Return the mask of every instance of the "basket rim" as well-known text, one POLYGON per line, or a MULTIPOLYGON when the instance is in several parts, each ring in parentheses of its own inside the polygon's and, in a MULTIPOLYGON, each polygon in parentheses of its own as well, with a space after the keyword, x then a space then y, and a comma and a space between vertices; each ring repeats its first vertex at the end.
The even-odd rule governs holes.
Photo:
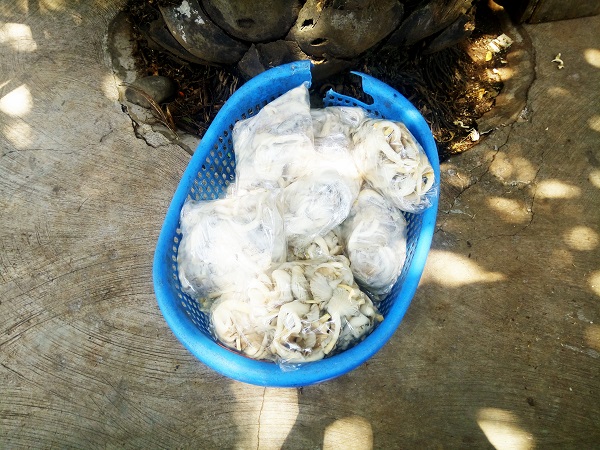
MULTIPOLYGON (((178 227, 180 211, 200 166, 216 141, 219 132, 231 122, 231 116, 239 116, 240 104, 245 104, 259 91, 264 91, 272 83, 277 83, 290 89, 304 82, 311 82, 311 64, 306 60, 276 67, 262 73, 241 86, 222 107, 199 144, 182 176, 167 212, 157 243, 153 263, 153 282, 158 305, 166 322, 179 341, 199 360, 217 372, 234 380, 256 385, 272 387, 301 387, 336 378, 358 367, 380 350, 392 336, 400 324, 416 291, 432 241, 438 206, 440 171, 436 145, 428 125, 417 109, 401 94, 382 82, 368 75, 357 72, 352 72, 361 77, 364 91, 376 99, 375 92, 383 92, 385 100, 378 107, 401 111, 403 118, 388 115, 388 119, 402 120, 423 147, 434 170, 436 195, 432 198, 432 205, 421 214, 422 222, 413 257, 400 290, 391 305, 384 319, 364 340, 347 350, 319 361, 294 366, 292 370, 282 370, 276 363, 254 360, 224 347, 198 329, 179 305, 180 301, 171 290, 167 268, 171 264, 169 250, 173 244, 173 233, 178 227)), ((350 100, 352 104, 370 109, 374 105, 367 105, 351 97, 346 97, 331 90, 325 95, 350 100)))

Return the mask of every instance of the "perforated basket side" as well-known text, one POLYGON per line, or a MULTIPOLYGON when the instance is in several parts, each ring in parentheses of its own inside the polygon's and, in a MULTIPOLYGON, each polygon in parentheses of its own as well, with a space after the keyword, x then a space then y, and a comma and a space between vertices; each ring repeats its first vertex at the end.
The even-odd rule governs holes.
POLYGON ((403 122, 423 147, 434 169, 436 194, 433 204, 421 214, 404 213, 408 225, 407 242, 407 257, 401 273, 391 292, 383 299, 380 305, 380 311, 385 316, 386 327, 397 327, 401 320, 413 297, 423 270, 433 234, 437 212, 437 205, 439 193, 439 160, 436 145, 428 125, 416 108, 404 97, 386 84, 370 76, 357 72, 352 72, 361 78, 363 91, 373 99, 373 103, 368 104, 351 97, 339 94, 330 89, 327 93, 324 102, 326 106, 355 106, 362 107, 375 117, 403 122))
MULTIPOLYGON (((235 159, 230 135, 236 122, 256 114, 264 105, 305 81, 310 81, 310 65, 307 61, 281 66, 263 73, 242 86, 223 107, 207 131, 184 173, 167 213, 156 248, 153 271, 156 297, 163 316, 175 335, 191 353, 211 368, 233 379, 263 386, 297 387, 312 384, 336 377, 357 367, 379 350, 391 336, 399 324, 410 302, 422 271, 431 240, 437 207, 437 197, 434 205, 422 215, 406 215, 409 224, 407 258, 400 280, 382 304, 381 309, 386 318, 367 339, 356 346, 330 358, 304 365, 291 372, 283 372, 276 364, 252 360, 223 347, 211 338, 207 316, 199 310, 198 303, 182 292, 178 279, 176 257, 181 234, 178 228, 180 211, 186 198, 205 200, 217 198, 234 179, 235 159)), ((372 105, 367 105, 352 98, 329 92, 324 100, 326 105, 347 105, 362 106, 374 115, 403 121, 426 150, 439 180, 439 166, 435 146, 427 125, 418 112, 404 97, 384 84, 363 74, 357 74, 363 78, 363 89, 376 100, 372 105)))

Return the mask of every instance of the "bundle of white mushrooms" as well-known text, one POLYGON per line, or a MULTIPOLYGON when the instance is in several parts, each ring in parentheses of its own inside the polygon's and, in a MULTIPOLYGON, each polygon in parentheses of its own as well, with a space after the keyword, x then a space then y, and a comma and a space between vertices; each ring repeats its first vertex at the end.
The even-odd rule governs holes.
POLYGON ((247 296, 242 298, 224 296, 215 303, 212 313, 212 318, 215 335, 226 345, 254 358, 274 360, 284 364, 294 364, 318 360, 333 352, 343 350, 361 338, 379 321, 384 320, 367 295, 363 293, 354 281, 347 259, 342 255, 331 258, 327 257, 309 260, 287 262, 278 266, 250 288, 247 296))
POLYGON ((369 292, 375 295, 382 295, 389 292, 400 273, 406 258, 407 238, 407 223, 401 212, 376 191, 366 188, 361 191, 348 217, 342 224, 340 233, 343 239, 348 257, 351 262, 352 271, 358 283, 368 288, 369 292))
POLYGON ((360 184, 354 180, 342 176, 334 171, 318 171, 311 175, 300 178, 283 190, 282 194, 285 234, 292 253, 297 253, 299 249, 304 248, 316 238, 327 234, 346 219, 359 192, 360 184))
POLYGON ((364 109, 351 107, 310 108, 307 84, 301 84, 267 105, 253 117, 238 122, 233 129, 233 143, 236 160, 236 183, 227 191, 227 198, 204 202, 186 201, 181 214, 181 240, 177 257, 179 276, 183 292, 198 300, 203 310, 210 314, 212 332, 221 343, 251 358, 275 361, 281 364, 298 364, 317 360, 347 348, 364 338, 382 318, 368 293, 376 300, 390 291, 401 272, 406 256, 406 221, 402 211, 417 213, 428 207, 435 195, 433 170, 422 148, 402 123, 370 118, 364 109))
POLYGON ((436 194, 432 189, 434 182, 434 172, 423 149, 403 123, 386 120, 376 119, 370 119, 363 122, 353 135, 354 147, 353 153, 357 164, 367 182, 395 205, 399 210, 415 213, 421 212, 431 205, 431 196, 436 194))
POLYGON ((314 158, 313 134, 309 100, 308 85, 304 83, 266 105, 257 115, 237 123, 232 132, 232 138, 236 159, 236 179, 235 188, 240 192, 261 188, 271 189, 286 186, 310 170, 310 163, 314 158))
POLYGON ((285 238, 283 231, 283 219, 276 204, 277 196, 273 193, 266 191, 255 191, 245 195, 203 202, 189 200, 185 203, 180 216, 182 236, 177 256, 179 278, 183 292, 201 301, 201 306, 206 309, 210 307, 213 299, 229 292, 244 292, 248 285, 275 262, 281 262, 286 260, 285 238))

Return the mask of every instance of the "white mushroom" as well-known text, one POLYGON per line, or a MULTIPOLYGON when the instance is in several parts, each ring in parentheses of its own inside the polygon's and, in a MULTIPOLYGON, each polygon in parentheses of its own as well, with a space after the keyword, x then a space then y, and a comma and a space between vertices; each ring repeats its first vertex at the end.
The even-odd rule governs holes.
POLYGON ((300 248, 292 251, 296 254, 299 253, 319 236, 324 236, 343 221, 347 216, 354 201, 358 195, 360 184, 353 180, 343 177, 333 170, 324 172, 317 172, 311 175, 300 178, 284 189, 282 196, 282 203, 285 232, 289 246, 300 248))
POLYGON ((346 285, 342 285, 342 287, 335 288, 333 294, 326 307, 327 311, 331 316, 333 324, 334 334, 330 342, 324 350, 326 354, 330 353, 333 349, 339 337, 343 325, 341 319, 351 316, 359 315, 359 305, 352 297, 352 288, 346 289, 346 285))
MULTIPOLYGON (((244 292, 249 284, 269 268, 272 263, 285 260, 286 251, 282 219, 276 203, 276 193, 257 191, 243 196, 203 202, 189 200, 185 203, 181 213, 181 229, 182 237, 179 245, 177 257, 179 279, 184 292, 195 298, 211 299, 228 292, 244 292)), ((207 299, 203 306, 209 309, 211 301, 207 299)))
POLYGON ((339 351, 346 349, 363 338, 372 329, 376 322, 383 320, 383 317, 379 314, 371 301, 356 285, 350 286, 341 284, 335 290, 333 295, 326 306, 326 310, 331 315, 332 325, 334 332, 333 338, 324 350, 327 355, 334 350, 339 351))
POLYGON ((341 235, 344 240, 352 272, 357 282, 370 292, 376 295, 381 295, 389 292, 400 274, 406 258, 407 241, 407 223, 401 212, 377 192, 371 189, 363 189, 359 195, 348 217, 340 227, 341 235))
POLYGON ((304 275, 304 271, 302 267, 298 265, 292 266, 291 277, 291 288, 294 299, 305 301, 309 299, 309 284, 304 275))
POLYGON ((233 130, 232 137, 236 161, 236 180, 235 189, 239 192, 249 191, 258 187, 270 189, 278 187, 284 187, 309 170, 309 162, 315 158, 308 89, 307 84, 303 83, 263 107, 255 116, 237 123, 233 130))
POLYGON ((278 361, 285 364, 315 361, 323 358, 322 342, 328 337, 328 330, 322 327, 328 316, 323 320, 318 316, 318 312, 314 309, 316 305, 312 305, 296 300, 282 306, 277 317, 277 325, 270 348, 272 353, 277 356, 278 361))
POLYGON ((435 193, 433 188, 434 182, 434 172, 423 149, 404 124, 381 119, 369 119, 362 124, 353 136, 354 148, 353 152, 356 163, 365 179, 375 189, 391 201, 395 206, 404 211, 418 213, 430 206, 435 193))
POLYGON ((295 300, 281 305, 276 321, 276 327, 270 349, 279 361, 292 362, 304 362, 321 358, 335 350, 340 349, 338 341, 346 348, 373 328, 378 314, 372 303, 354 282, 346 258, 341 256, 333 258, 321 258, 314 260, 287 262, 280 265, 276 270, 291 274, 292 286, 297 281, 302 287, 294 294, 295 300), (367 318, 351 320, 363 316, 367 318), (364 305, 370 306, 363 310, 364 305))
POLYGON ((282 304, 287 303, 293 300, 292 289, 292 279, 291 275, 287 272, 283 270, 274 270, 271 274, 275 287, 275 294, 276 298, 278 297, 277 303, 281 305, 282 304))
POLYGON ((213 331, 218 340, 229 347, 245 354, 250 357, 257 359, 269 358, 270 354, 268 350, 269 343, 272 338, 270 333, 268 327, 259 328, 256 324, 261 322, 255 320, 255 316, 260 313, 255 306, 235 298, 224 298, 214 303, 211 314, 211 322, 213 331))
POLYGON ((291 246, 288 250, 288 260, 296 260, 315 259, 323 257, 340 255, 344 251, 335 229, 331 231, 323 236, 318 236, 305 247, 297 246, 291 246))

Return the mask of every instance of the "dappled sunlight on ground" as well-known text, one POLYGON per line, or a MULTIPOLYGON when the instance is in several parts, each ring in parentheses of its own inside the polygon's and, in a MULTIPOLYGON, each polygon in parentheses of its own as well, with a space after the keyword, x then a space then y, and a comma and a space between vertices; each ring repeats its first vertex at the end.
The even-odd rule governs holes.
POLYGON ((37 44, 33 38, 31 28, 27 25, 19 23, 6 23, 0 27, 0 44, 7 44, 11 46, 15 52, 32 52, 37 50, 37 44))
POLYGON ((562 87, 555 86, 548 88, 548 92, 551 96, 560 97, 568 97, 570 94, 568 90, 562 87))
POLYGON ((581 196, 581 189, 578 187, 556 179, 547 179, 539 182, 537 186, 536 195, 539 199, 573 199, 581 196))
POLYGON ((20 117, 30 112, 33 105, 33 100, 29 89, 25 83, 1 97, 0 98, 0 111, 12 117, 20 117))
POLYGON ((537 168, 526 158, 519 156, 509 156, 503 153, 498 153, 490 167, 490 173, 497 177, 502 181, 509 179, 513 182, 518 183, 530 183, 535 179, 537 172, 537 168))
POLYGON ((373 447, 373 433, 371 425, 369 421, 362 417, 356 416, 345 417, 337 420, 326 427, 323 442, 323 450, 333 450, 342 449, 355 450, 371 450, 373 447))
POLYGON ((594 115, 588 119, 588 124, 591 129, 595 131, 600 132, 600 115, 594 115))
POLYGON ((588 283, 593 293, 600 297, 600 270, 596 270, 592 272, 591 272, 588 279, 588 283))
POLYGON ((587 226, 575 226, 565 232, 563 236, 565 242, 571 249, 582 251, 590 251, 595 249, 598 247, 599 237, 597 231, 587 226))
POLYGON ((600 351, 600 325, 596 324, 591 324, 587 326, 587 327, 584 333, 585 342, 587 346, 597 351, 600 351))
POLYGON ((107 98, 115 101, 119 101, 119 94, 117 86, 116 77, 112 74, 106 74, 102 80, 101 87, 104 94, 107 98))
POLYGON ((524 224, 530 222, 530 212, 527 211, 527 206, 520 201, 503 197, 490 197, 487 201, 489 207, 499 214, 501 219, 509 223, 516 224, 524 224))
POLYGON ((452 252, 432 249, 428 257, 426 268, 422 280, 422 284, 433 283, 448 287, 458 287, 475 283, 495 282, 505 280, 506 276, 499 272, 491 272, 487 271, 473 261, 466 257, 452 252))
POLYGON ((589 48, 584 50, 584 57, 587 63, 597 68, 600 68, 600 50, 595 48, 589 48))
POLYGON ((6 93, 3 92, 3 88, 11 84, 11 80, 7 80, 0 88, 0 117, 4 116, 0 123, 3 123, 1 130, 3 135, 17 149, 24 149, 30 147, 33 141, 33 135, 31 126, 22 118, 29 114, 33 106, 33 98, 27 85, 23 84, 6 93))
POLYGON ((4 135, 16 149, 27 149, 33 144, 33 135, 31 126, 22 120, 17 118, 9 121, 1 128, 4 135))
MULTIPOLYGON (((33 131, 31 125, 23 119, 31 112, 34 105, 34 100, 28 85, 24 83, 20 84, 17 80, 10 77, 6 79, 0 79, 0 130, 5 138, 17 149, 25 149, 33 144, 33 131)), ((0 45, 6 46, 12 50, 16 55, 35 52, 38 47, 36 42, 33 38, 32 31, 28 25, 20 23, 6 23, 0 26, 0 45)))
POLYGON ((68 4, 67 0, 38 0, 38 5, 41 11, 43 12, 58 11, 63 10, 68 8, 68 4))
POLYGON ((514 413, 506 410, 495 408, 482 408, 477 415, 477 422, 491 444, 498 450, 526 450, 535 448, 535 441, 532 435, 521 427, 518 419, 514 413))
POLYGON ((600 189, 600 169, 595 169, 590 172, 589 177, 588 177, 591 184, 597 188, 600 189))
MULTIPOLYGON (((31 126, 22 119, 31 111, 33 104, 33 99, 29 90, 26 84, 23 84, 2 96, 2 91, 0 91, 0 112, 8 116, 3 120, 2 133, 16 148, 21 149, 29 147, 33 141, 31 126)), ((11 84, 9 79, 4 85, 11 84)))

